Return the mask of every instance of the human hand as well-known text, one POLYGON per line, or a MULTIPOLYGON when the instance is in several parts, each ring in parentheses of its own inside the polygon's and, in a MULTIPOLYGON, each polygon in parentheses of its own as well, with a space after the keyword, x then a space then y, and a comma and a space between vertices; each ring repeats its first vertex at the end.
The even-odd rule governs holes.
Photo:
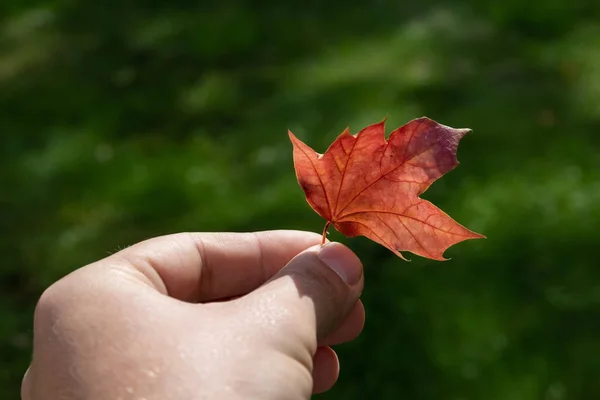
POLYGON ((27 400, 50 399, 225 399, 307 399, 314 393, 330 390, 338 376, 339 366, 336 353, 328 346, 355 339, 364 325, 364 310, 359 298, 364 283, 361 262, 348 248, 338 243, 329 243, 320 248, 321 235, 298 231, 272 231, 255 233, 184 233, 147 240, 73 272, 47 289, 41 297, 35 312, 33 360, 22 383, 22 399, 27 400))

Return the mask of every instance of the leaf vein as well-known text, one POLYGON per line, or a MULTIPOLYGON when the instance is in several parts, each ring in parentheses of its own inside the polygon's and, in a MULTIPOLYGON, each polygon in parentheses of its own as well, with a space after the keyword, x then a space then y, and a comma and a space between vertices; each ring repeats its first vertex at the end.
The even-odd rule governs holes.
MULTIPOLYGON (((349 217, 353 217, 359 214, 391 214, 396 216, 400 218, 405 218, 413 220, 423 224, 429 226, 435 230, 452 235, 462 237, 472 237, 469 235, 463 235, 439 228, 432 224, 426 222, 417 218, 391 211, 377 210, 359 210, 343 216, 343 220, 338 220, 338 222, 343 222, 349 217)), ((351 218, 349 222, 359 222, 351 218)), ((428 218, 432 216, 430 215, 428 218)))
POLYGON ((324 194, 325 199, 329 210, 329 214, 330 218, 332 217, 332 213, 331 206, 327 193, 325 186, 317 169, 310 157, 301 147, 299 147, 309 161, 316 174, 319 181, 324 194))
MULTIPOLYGON (((394 172, 409 161, 413 159, 430 150, 430 148, 428 148, 414 155, 410 158, 402 162, 397 166, 385 174, 381 174, 381 176, 366 186, 357 193, 339 212, 340 214, 357 198, 368 189, 376 183, 390 174, 394 172)), ((404 182, 415 183, 415 181, 393 181, 396 182, 404 182)), ((381 166, 381 159, 380 164, 381 166)), ((339 192, 338 197, 339 199, 339 192)))
POLYGON ((342 189, 342 188, 348 167, 348 164, 351 158, 353 152, 359 139, 358 140, 358 136, 354 141, 350 150, 348 154, 347 155, 346 162, 344 166, 337 195, 335 207, 336 207, 335 211, 332 212, 332 218, 334 218, 334 215, 337 215, 337 209, 339 204, 339 200, 342 189))

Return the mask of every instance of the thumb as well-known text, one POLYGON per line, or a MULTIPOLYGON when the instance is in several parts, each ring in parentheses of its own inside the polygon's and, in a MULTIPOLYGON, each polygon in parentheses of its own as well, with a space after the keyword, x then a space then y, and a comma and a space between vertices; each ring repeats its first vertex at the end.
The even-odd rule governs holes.
POLYGON ((363 269, 360 260, 350 249, 339 243, 328 243, 323 246, 314 246, 300 253, 293 259, 271 279, 244 299, 242 309, 248 306, 254 308, 245 315, 253 315, 253 324, 258 323, 262 338, 278 346, 284 345, 285 349, 280 348, 282 352, 296 351, 298 344, 304 344, 304 349, 312 353, 316 350, 318 341, 324 339, 336 330, 351 312, 358 300, 363 288, 363 269))

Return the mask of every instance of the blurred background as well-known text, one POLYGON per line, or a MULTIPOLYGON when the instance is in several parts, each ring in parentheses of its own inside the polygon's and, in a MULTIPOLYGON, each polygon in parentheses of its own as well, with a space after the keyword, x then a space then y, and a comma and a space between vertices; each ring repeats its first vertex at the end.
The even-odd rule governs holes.
POLYGON ((600 5, 591 0, 413 1, 222 0, 157 2, 146 0, 87 2, 71 0, 37 1, 4 0, 0 4, 0 398, 16 398, 31 353, 32 315, 37 298, 48 285, 74 269, 147 237, 180 231, 251 231, 267 229, 300 229, 321 232, 325 222, 310 209, 295 179, 287 128, 321 153, 347 125, 353 133, 388 116, 387 132, 423 114, 449 126, 473 128, 459 148, 460 166, 432 186, 425 196, 463 224, 489 238, 461 243, 445 253, 453 260, 441 264, 410 255, 408 264, 365 238, 345 239, 331 228, 330 239, 346 242, 365 262, 367 325, 359 340, 338 347, 342 368, 339 384, 321 399, 510 400, 600 399, 600 270, 597 251, 600 240, 600 5))

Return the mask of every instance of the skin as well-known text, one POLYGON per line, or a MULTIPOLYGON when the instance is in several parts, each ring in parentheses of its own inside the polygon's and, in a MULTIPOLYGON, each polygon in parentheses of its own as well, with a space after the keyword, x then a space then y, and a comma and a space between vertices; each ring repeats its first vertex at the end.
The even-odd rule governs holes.
POLYGON ((22 395, 23 400, 54 399, 179 399, 309 399, 311 394, 329 390, 338 379, 339 367, 337 356, 330 346, 351 340, 358 336, 364 325, 364 309, 359 299, 363 286, 363 270, 359 259, 346 247, 338 243, 321 244, 321 235, 299 231, 271 231, 252 233, 184 233, 160 237, 144 241, 75 271, 49 287, 40 298, 34 315, 34 347, 32 363, 23 380, 22 395))

